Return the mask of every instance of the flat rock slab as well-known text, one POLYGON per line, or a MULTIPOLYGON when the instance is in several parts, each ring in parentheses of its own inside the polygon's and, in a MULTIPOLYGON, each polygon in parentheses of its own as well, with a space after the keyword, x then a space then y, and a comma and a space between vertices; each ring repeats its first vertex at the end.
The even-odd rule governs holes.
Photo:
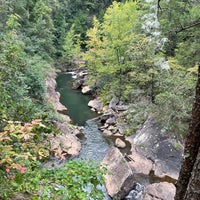
POLYGON ((108 172, 105 176, 105 185, 108 193, 113 199, 114 200, 120 200, 124 198, 134 186, 135 184, 134 177, 131 169, 128 165, 126 161, 121 153, 118 149, 113 147, 108 152, 102 162, 103 165, 106 165, 108 172))
POLYGON ((144 198, 144 200, 174 200, 174 198, 176 190, 175 186, 171 183, 163 182, 159 183, 155 183, 148 186, 147 186, 146 190, 146 194, 144 198))

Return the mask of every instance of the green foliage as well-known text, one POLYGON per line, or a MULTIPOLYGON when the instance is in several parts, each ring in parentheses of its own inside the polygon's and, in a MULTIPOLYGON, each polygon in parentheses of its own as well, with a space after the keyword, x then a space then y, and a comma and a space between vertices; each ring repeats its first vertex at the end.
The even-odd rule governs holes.
POLYGON ((161 24, 162 34, 169 39, 166 45, 166 51, 167 55, 173 56, 177 56, 178 61, 185 67, 193 67, 199 60, 199 32, 200 15, 199 10, 199 1, 195 0, 193 1, 189 1, 173 0, 168 2, 166 1, 160 1, 159 20, 161 24))
POLYGON ((40 199, 65 199, 84 200, 89 199, 102 200, 104 195, 102 191, 97 187, 103 184, 103 179, 102 175, 105 171, 101 169, 95 164, 90 162, 87 163, 82 161, 77 162, 75 161, 69 161, 60 169, 54 168, 56 169, 50 170, 46 169, 42 169, 37 179, 33 175, 36 173, 34 172, 27 176, 28 180, 24 179, 22 184, 28 181, 32 185, 24 184, 25 187, 22 186, 22 191, 31 191, 38 190, 42 186, 41 192, 42 192, 40 199), (34 184, 35 188, 32 187, 34 184))
POLYGON ((130 64, 127 62, 129 59, 126 53, 128 46, 130 42, 134 36, 134 30, 137 19, 138 12, 137 11, 137 6, 135 2, 130 1, 125 3, 120 3, 114 2, 107 10, 104 16, 104 20, 101 24, 95 17, 94 20, 94 27, 89 30, 87 34, 88 38, 87 45, 88 51, 83 55, 84 59, 88 61, 88 64, 90 75, 93 76, 101 88, 104 87, 108 88, 112 83, 112 86, 117 85, 118 87, 118 92, 115 87, 111 87, 109 91, 120 97, 122 96, 123 85, 125 84, 126 76, 123 75, 129 70, 130 64))
POLYGON ((64 61, 68 63, 72 62, 73 59, 79 56, 81 48, 80 45, 80 36, 75 34, 74 27, 74 25, 73 25, 68 32, 65 38, 63 47, 64 51, 63 54, 63 58, 66 60, 64 61))
POLYGON ((7 199, 14 196, 18 193, 25 194, 29 194, 29 198, 34 199, 78 199, 82 200, 91 199, 103 199, 104 195, 100 187, 103 185, 103 174, 105 173, 105 169, 92 162, 76 161, 69 161, 61 168, 55 168, 50 170, 45 168, 41 168, 41 161, 43 161, 52 154, 58 155, 57 152, 51 152, 48 139, 48 134, 55 130, 47 124, 42 123, 42 120, 34 120, 30 123, 10 122, 0 134, 0 149, 1 153, 0 158, 0 185, 1 189, 0 194, 0 198, 7 199))
POLYGON ((161 78, 160 87, 160 93, 156 95, 156 107, 153 108, 157 110, 156 111, 157 120, 160 121, 164 128, 168 130, 172 131, 178 135, 184 136, 186 134, 188 127, 188 122, 190 118, 192 108, 192 104, 194 95, 195 81, 195 76, 191 73, 189 73, 183 69, 176 70, 178 69, 172 69, 168 71, 163 71, 161 78))
MULTIPOLYGON (((31 199, 38 199, 45 200, 49 199, 72 200, 88 200, 86 199, 103 200, 104 195, 100 187, 104 184, 103 178, 103 174, 105 174, 105 168, 100 167, 96 164, 92 162, 76 161, 68 161, 62 168, 58 168, 50 169, 42 168, 42 169, 37 166, 31 170, 27 170, 25 174, 18 173, 14 180, 10 181, 10 186, 12 189, 13 193, 19 192, 29 194, 31 199)), ((6 192, 1 196, 4 200, 6 197, 6 192)), ((7 197, 9 194, 7 192, 7 197)))
POLYGON ((28 121, 34 119, 35 114, 41 113, 43 100, 44 100, 44 94, 46 90, 45 81, 46 74, 45 69, 51 70, 50 65, 47 65, 47 61, 42 61, 40 57, 36 56, 34 57, 30 57, 25 53, 24 48, 24 43, 20 39, 15 29, 7 31, 4 35, 2 34, 0 38, 0 47, 1 51, 0 60, 0 77, 1 75, 0 84, 0 90, 1 94, 0 109, 1 122, 0 124, 1 126, 4 120, 14 120, 28 121))

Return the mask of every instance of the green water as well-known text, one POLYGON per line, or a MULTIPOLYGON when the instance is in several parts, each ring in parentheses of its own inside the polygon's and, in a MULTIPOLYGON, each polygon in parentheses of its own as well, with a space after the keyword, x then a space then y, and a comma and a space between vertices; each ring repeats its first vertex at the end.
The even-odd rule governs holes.
POLYGON ((73 90, 71 86, 73 79, 71 74, 67 73, 63 73, 58 75, 56 80, 57 84, 57 91, 61 94, 60 97, 60 102, 67 107, 68 111, 67 115, 68 114, 72 120, 74 124, 81 126, 85 125, 86 120, 91 119, 95 117, 97 117, 97 113, 94 112, 90 110, 89 106, 88 108, 88 103, 91 98, 87 95, 83 95, 79 90, 73 90))

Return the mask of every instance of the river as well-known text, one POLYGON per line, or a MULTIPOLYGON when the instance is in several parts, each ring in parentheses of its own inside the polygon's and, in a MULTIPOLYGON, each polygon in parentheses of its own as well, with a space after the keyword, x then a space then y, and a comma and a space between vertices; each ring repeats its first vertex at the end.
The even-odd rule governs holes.
POLYGON ((78 90, 73 90, 71 86, 73 79, 71 74, 69 73, 62 73, 58 75, 56 80, 57 84, 57 91, 61 94, 60 98, 60 102, 68 108, 68 114, 72 120, 74 124, 79 126, 83 126, 83 130, 84 136, 81 140, 82 146, 82 148, 79 154, 75 159, 94 160, 92 161, 101 162, 101 159, 102 160, 110 146, 111 146, 112 142, 106 138, 102 136, 101 132, 98 129, 97 121, 93 119, 99 116, 89 108, 87 104, 91 98, 89 95, 84 95, 78 90))
MULTIPOLYGON (((60 94, 60 102, 68 108, 68 114, 72 120, 75 125, 82 126, 83 128, 84 137, 81 138, 82 148, 78 156, 72 159, 78 160, 80 159, 87 160, 92 160, 96 162, 100 163, 106 154, 106 153, 111 146, 113 146, 113 140, 111 137, 110 139, 103 137, 102 133, 98 128, 98 121, 93 118, 98 117, 98 114, 94 112, 88 107, 88 103, 91 97, 87 95, 83 95, 80 90, 73 90, 72 87, 73 78, 71 73, 62 73, 57 76, 56 80, 57 84, 57 90, 60 94)), ((140 200, 140 194, 142 190, 140 187, 143 187, 139 184, 136 186, 140 189, 132 190, 134 194, 130 199, 128 195, 125 199, 128 200, 140 200)), ((103 200, 111 200, 111 199, 106 192, 105 186, 101 188, 104 191, 105 197, 103 200)))

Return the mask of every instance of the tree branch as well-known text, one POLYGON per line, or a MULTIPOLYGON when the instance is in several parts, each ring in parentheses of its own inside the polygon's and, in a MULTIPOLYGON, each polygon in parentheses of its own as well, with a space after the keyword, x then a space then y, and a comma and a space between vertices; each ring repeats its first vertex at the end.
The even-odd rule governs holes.
POLYGON ((181 25, 181 27, 177 30, 174 32, 177 34, 181 32, 196 26, 200 25, 200 19, 199 21, 193 22, 193 23, 189 25, 184 27, 181 25))

